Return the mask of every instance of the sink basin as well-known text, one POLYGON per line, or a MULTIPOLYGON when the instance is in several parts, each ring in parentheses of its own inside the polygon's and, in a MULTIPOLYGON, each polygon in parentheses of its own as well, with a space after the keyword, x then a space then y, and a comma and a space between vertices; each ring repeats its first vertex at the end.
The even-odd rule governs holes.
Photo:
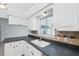
POLYGON ((31 42, 36 45, 40 47, 45 47, 51 44, 45 41, 41 41, 43 40, 39 41, 38 39, 36 40, 32 40, 31 42))

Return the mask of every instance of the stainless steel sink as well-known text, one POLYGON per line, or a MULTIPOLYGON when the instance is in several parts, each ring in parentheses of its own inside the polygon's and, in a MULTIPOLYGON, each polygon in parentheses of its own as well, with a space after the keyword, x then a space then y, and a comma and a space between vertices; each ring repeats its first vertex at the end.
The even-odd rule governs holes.
POLYGON ((47 42, 42 40, 41 41, 38 39, 36 40, 32 40, 31 42, 36 45, 40 47, 45 47, 51 44, 47 42))

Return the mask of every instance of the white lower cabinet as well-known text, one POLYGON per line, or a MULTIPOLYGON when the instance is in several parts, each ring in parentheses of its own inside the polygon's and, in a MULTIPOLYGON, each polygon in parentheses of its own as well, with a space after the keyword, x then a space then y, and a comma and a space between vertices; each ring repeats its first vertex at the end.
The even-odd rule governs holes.
POLYGON ((5 54, 5 56, 16 56, 17 54, 16 50, 17 52, 16 48, 15 44, 16 46, 16 42, 10 42, 12 43, 7 43, 4 45, 5 49, 4 48, 5 54))
POLYGON ((15 47, 15 43, 13 42, 9 43, 5 43, 4 48, 5 46, 4 51, 5 52, 4 55, 7 56, 15 56, 16 53, 14 52, 16 52, 15 47))
POLYGON ((5 43, 4 46, 4 55, 7 56, 19 56, 23 55, 23 41, 15 41, 17 42, 5 43))
POLYGON ((28 48, 28 52, 29 50, 28 55, 31 56, 42 56, 42 52, 41 52, 37 49, 31 45, 29 43, 28 48))
POLYGON ((23 40, 19 41, 9 43, 5 43, 4 46, 4 53, 5 51, 4 55, 7 56, 23 56, 21 55, 28 56, 42 56, 42 52, 40 51, 36 48, 32 46, 32 45, 27 42, 23 40))
POLYGON ((41 52, 30 44, 25 41, 24 42, 24 55, 27 56, 42 56, 42 52, 41 52))

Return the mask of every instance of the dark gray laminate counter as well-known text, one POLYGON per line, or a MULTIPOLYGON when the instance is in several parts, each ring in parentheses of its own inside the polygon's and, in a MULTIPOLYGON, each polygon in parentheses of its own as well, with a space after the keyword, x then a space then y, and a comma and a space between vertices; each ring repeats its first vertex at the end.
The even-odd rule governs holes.
POLYGON ((50 42, 50 44, 44 47, 40 47, 32 43, 31 41, 35 39, 30 37, 25 36, 23 37, 19 37, 11 38, 7 38, 4 40, 4 44, 11 42, 22 40, 24 40, 39 50, 45 54, 49 56, 79 56, 79 46, 74 46, 63 44, 56 42, 51 42, 47 40, 45 40, 43 41, 50 42))

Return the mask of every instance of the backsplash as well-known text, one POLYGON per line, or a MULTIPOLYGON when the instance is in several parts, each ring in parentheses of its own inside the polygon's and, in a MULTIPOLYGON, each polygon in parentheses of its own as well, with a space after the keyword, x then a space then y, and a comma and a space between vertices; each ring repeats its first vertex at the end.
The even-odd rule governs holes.
POLYGON ((79 39, 79 32, 72 31, 68 32, 70 31, 60 31, 56 34, 62 36, 66 36, 75 38, 79 39))
POLYGON ((18 25, 12 25, 8 24, 8 19, 0 19, 0 28, 1 36, 1 40, 4 40, 5 38, 18 37, 23 36, 27 36, 29 32, 27 26, 21 25, 22 26, 18 25))

